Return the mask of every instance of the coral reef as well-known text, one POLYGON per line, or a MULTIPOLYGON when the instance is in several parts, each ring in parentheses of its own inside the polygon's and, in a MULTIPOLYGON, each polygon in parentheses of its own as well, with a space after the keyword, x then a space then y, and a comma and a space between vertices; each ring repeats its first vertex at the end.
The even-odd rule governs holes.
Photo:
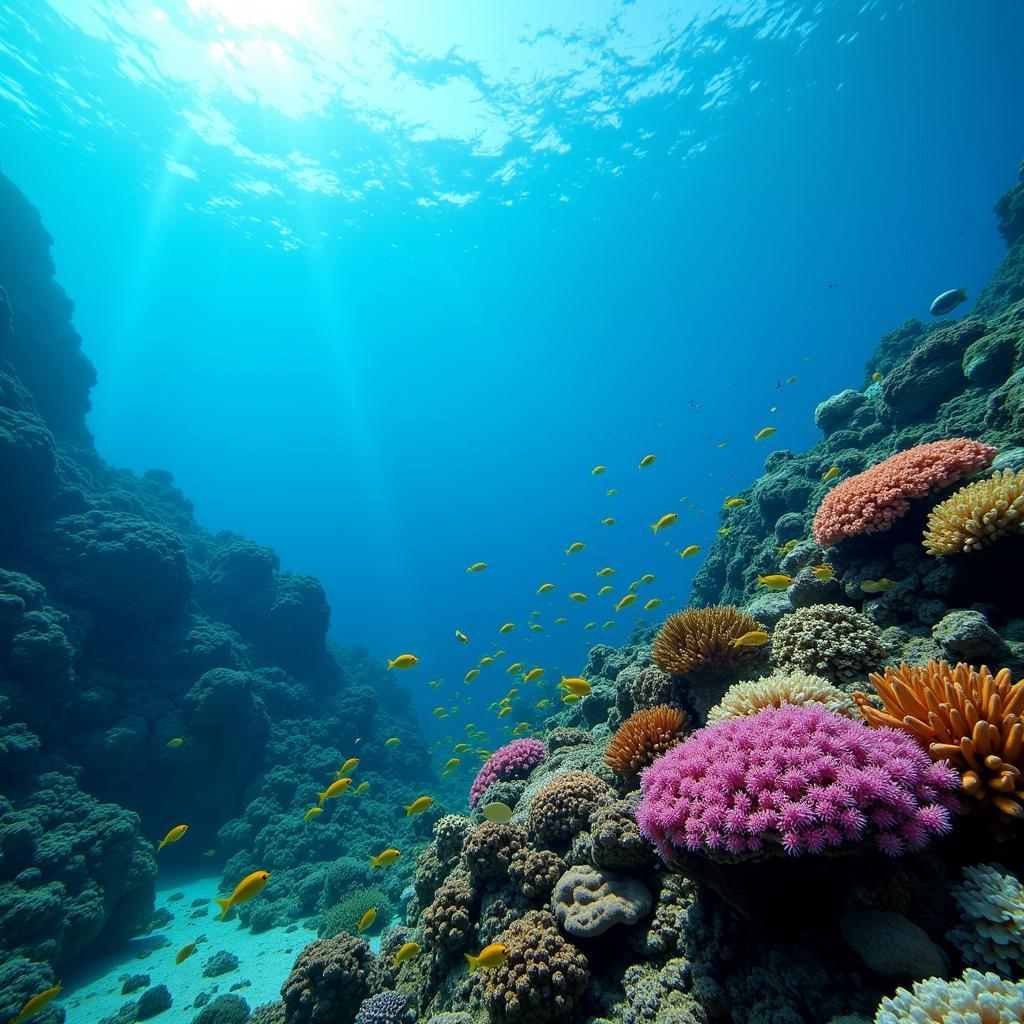
POLYGON ((407 1003, 406 997, 394 991, 383 991, 365 999, 359 1008, 354 1019, 354 1024, 400 1024, 405 1018, 407 1003))
POLYGON ((730 663, 748 661, 758 656, 756 649, 735 645, 731 642, 749 632, 764 629, 760 623, 732 606, 716 606, 711 608, 689 609, 670 616, 657 635, 652 648, 654 660, 663 671, 672 675, 682 675, 710 669, 714 670, 730 663))
POLYGON ((652 897, 646 886, 637 879, 587 865, 570 867, 558 880, 552 894, 551 903, 554 914, 562 928, 570 935, 581 938, 595 938, 617 925, 630 925, 635 923, 649 911, 652 905, 652 897))
POLYGON ((819 604, 797 610, 781 618, 772 635, 772 663, 777 672, 786 673, 798 671, 820 676, 840 686, 859 682, 871 672, 882 667, 885 657, 881 633, 877 626, 852 608, 836 604, 819 604))
POLYGON ((432 901, 423 914, 423 932, 429 947, 450 951, 457 951, 466 947, 472 937, 474 923, 473 914, 478 900, 469 876, 453 874, 437 890, 432 901))
POLYGON ((960 912, 960 921, 948 936, 970 967, 993 970, 1003 977, 1015 977, 1024 969, 1024 887, 1016 876, 999 865, 983 864, 964 867, 962 882, 953 889, 953 897, 960 912))
POLYGON ((680 709, 667 705, 658 705, 654 707, 637 711, 622 724, 611 739, 605 755, 605 761, 618 775, 636 775, 679 741, 687 723, 687 716, 680 709))
POLYGON ((534 739, 516 739, 496 751, 481 768, 473 782, 470 793, 470 805, 475 807, 489 786, 497 781, 524 777, 543 760, 547 752, 544 743, 534 739))
POLYGON ((566 870, 565 861, 557 854, 549 850, 538 850, 523 848, 514 855, 509 865, 508 876, 523 897, 534 900, 547 900, 558 880, 566 870))
POLYGON ((542 842, 568 842, 579 832, 587 828, 592 813, 610 794, 609 788, 601 779, 589 772, 572 770, 561 774, 534 795, 529 808, 529 829, 532 835, 542 842))
POLYGON ((378 972, 373 956, 366 942, 350 934, 343 932, 329 938, 319 939, 306 947, 297 959, 281 990, 286 1024, 305 1022, 312 1024, 351 1024, 361 1004, 379 985, 378 972))
POLYGON ((1024 1018, 1024 982, 1011 983, 994 974, 968 969, 961 978, 951 981, 934 978, 915 984, 911 990, 898 989, 895 995, 882 1000, 875 1015, 874 1024, 905 1024, 919 1021, 937 1024, 966 1024, 971 1021, 986 1024, 1015 1024, 1024 1018))
POLYGON ((853 699, 824 678, 794 669, 753 680, 735 684, 727 690, 720 703, 710 710, 707 717, 708 724, 733 718, 752 716, 767 707, 780 707, 785 704, 792 705, 820 704, 831 711, 852 718, 856 713, 853 699))
POLYGON ((527 833, 517 825, 495 823, 486 821, 479 825, 468 835, 463 848, 463 860, 467 869, 474 878, 482 881, 507 878, 510 863, 514 855, 528 843, 527 833))
POLYGON ((930 511, 924 537, 924 546, 929 555, 947 555, 972 552, 994 542, 1007 534, 1024 531, 1024 472, 1005 470, 986 479, 970 482, 930 511))

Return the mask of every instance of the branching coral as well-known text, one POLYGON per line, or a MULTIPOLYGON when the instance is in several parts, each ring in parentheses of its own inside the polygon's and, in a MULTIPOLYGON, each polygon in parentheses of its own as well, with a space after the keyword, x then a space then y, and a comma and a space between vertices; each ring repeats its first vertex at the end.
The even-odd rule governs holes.
POLYGON ((1024 819, 1024 722, 1020 721, 1024 705, 1024 680, 1014 683, 1009 669, 1000 669, 994 676, 985 665, 977 669, 962 663, 951 668, 946 662, 929 661, 925 666, 887 667, 882 675, 871 674, 870 679, 883 704, 884 710, 872 707, 864 693, 854 695, 866 721, 875 728, 886 726, 900 729, 914 736, 928 751, 933 760, 950 762, 961 774, 963 791, 971 798, 972 805, 993 805, 1002 823, 1024 819))
POLYGON ((605 761, 618 775, 636 775, 678 742, 687 723, 687 715, 678 708, 667 705, 658 706, 636 712, 621 725, 612 738, 605 754, 605 761))
POLYGON ((579 832, 587 828, 592 813, 610 792, 606 784, 592 773, 578 770, 572 770, 560 774, 534 795, 530 805, 529 818, 530 831, 541 841, 570 840, 579 832))
POLYGON ((785 704, 801 706, 812 703, 819 704, 836 713, 849 717, 856 717, 855 704, 848 695, 821 677, 795 669, 762 677, 755 681, 746 681, 735 684, 726 691, 721 702, 710 710, 707 717, 708 724, 729 719, 752 716, 767 707, 780 707, 785 704))
POLYGON ((894 996, 884 998, 877 1009, 873 1024, 981 1024, 1019 1024, 1024 1018, 1024 983, 1007 981, 994 974, 968 969, 961 978, 950 982, 936 977, 915 983, 910 991, 900 988, 894 996))
POLYGON ((1003 977, 1010 977, 1024 969, 1024 888, 1018 878, 999 865, 985 864, 964 867, 962 883, 953 889, 953 896, 961 914, 960 924, 948 935, 969 966, 982 968, 993 968, 1003 977))
POLYGON ((817 705, 771 707, 752 717, 727 720, 699 730, 644 772, 642 780, 643 801, 637 813, 637 823, 667 861, 678 851, 737 856, 786 851, 790 855, 819 853, 855 845, 872 836, 878 848, 889 856, 920 848, 951 828, 950 809, 955 804, 956 774, 944 764, 931 762, 910 738, 894 730, 874 731, 817 705))
POLYGON ((843 481, 826 494, 813 518, 814 541, 824 548, 856 535, 886 531, 909 510, 911 501, 948 486, 988 465, 998 451, 994 447, 961 437, 919 445, 894 455, 865 471, 843 481))
POLYGON ((731 606, 713 606, 708 608, 688 609, 670 616, 659 631, 652 648, 654 660, 663 671, 673 675, 680 675, 750 659, 758 654, 756 648, 735 645, 731 642, 749 632, 763 630, 763 626, 750 616, 731 606))
POLYGON ((772 661, 776 670, 784 674, 801 671, 821 676, 838 685, 845 685, 861 681, 868 673, 883 666, 884 660, 881 632, 870 620, 846 605, 822 604, 799 609, 782 617, 777 624, 772 637, 772 661))
POLYGON ((472 785, 470 795, 470 805, 475 807, 489 786, 495 781, 526 777, 546 756, 546 747, 541 741, 529 738, 516 740, 496 750, 479 771, 472 785))
POLYGON ((933 509, 929 515, 923 542, 929 555, 948 555, 976 551, 1010 533, 1024 531, 1024 470, 1016 473, 1006 470, 989 478, 967 484, 933 509))

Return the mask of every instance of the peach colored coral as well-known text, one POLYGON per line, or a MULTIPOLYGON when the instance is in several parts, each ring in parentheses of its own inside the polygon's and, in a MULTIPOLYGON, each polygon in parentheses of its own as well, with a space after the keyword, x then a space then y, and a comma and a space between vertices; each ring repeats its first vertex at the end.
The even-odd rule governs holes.
POLYGON ((997 448, 963 437, 922 444, 899 453, 838 485, 826 494, 814 517, 813 530, 815 542, 824 547, 832 546, 847 538, 861 534, 886 531, 909 510, 911 501, 948 486, 988 465, 995 456, 997 448))

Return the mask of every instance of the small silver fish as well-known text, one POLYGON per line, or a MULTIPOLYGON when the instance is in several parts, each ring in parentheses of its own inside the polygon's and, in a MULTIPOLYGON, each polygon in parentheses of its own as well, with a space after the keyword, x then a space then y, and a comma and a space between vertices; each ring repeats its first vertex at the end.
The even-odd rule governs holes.
POLYGON ((930 307, 930 311, 933 316, 943 316, 951 312, 962 303, 968 299, 966 289, 960 288, 943 292, 934 299, 930 307))

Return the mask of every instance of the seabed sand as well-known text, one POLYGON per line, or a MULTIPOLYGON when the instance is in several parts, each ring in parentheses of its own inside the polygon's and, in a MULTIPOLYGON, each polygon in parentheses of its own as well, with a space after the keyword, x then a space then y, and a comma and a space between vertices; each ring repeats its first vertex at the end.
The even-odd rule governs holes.
MULTIPOLYGON (((126 1002, 138 999, 146 987, 125 996, 120 992, 125 978, 135 974, 149 974, 151 987, 164 983, 172 995, 172 1007, 152 1020, 188 1022, 201 1012, 194 1000, 203 991, 212 997, 230 992, 233 984, 250 983, 236 992, 253 1008, 279 998, 280 989, 300 951, 317 937, 316 931, 297 923, 294 929, 277 928, 255 935, 242 925, 233 911, 225 922, 218 921, 219 907, 211 901, 217 891, 219 876, 198 878, 156 889, 156 909, 166 908, 175 917, 147 936, 133 939, 122 948, 90 962, 79 971, 65 974, 62 1005, 67 1012, 66 1024, 94 1024, 116 1013, 126 1002), (223 949, 239 959, 238 969, 214 978, 203 977, 203 970, 212 956, 223 949), (204 935, 194 954, 180 965, 174 963, 178 950, 204 935), (206 906, 191 906, 200 899, 206 906), (205 911, 205 917, 190 916, 205 911)), ((368 940, 375 953, 379 948, 379 936, 368 940)))

